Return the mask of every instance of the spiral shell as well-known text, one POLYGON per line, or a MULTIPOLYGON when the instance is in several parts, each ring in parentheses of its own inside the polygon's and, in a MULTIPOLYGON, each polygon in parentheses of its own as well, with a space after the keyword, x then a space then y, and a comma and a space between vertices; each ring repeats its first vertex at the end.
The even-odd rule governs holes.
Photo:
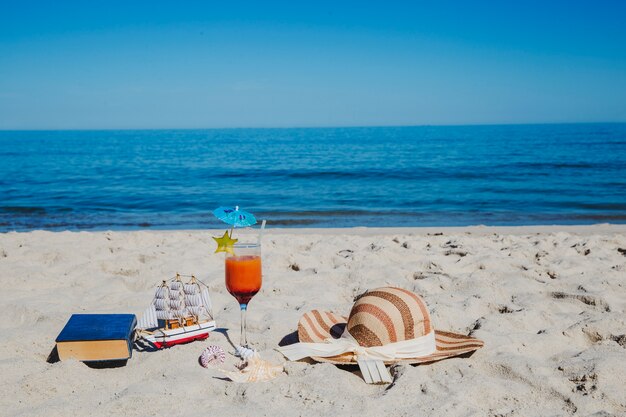
POLYGON ((238 356, 244 361, 246 361, 252 357, 256 352, 255 350, 242 346, 237 346, 236 349, 237 356, 238 356))
POLYGON ((199 359, 200 363, 203 367, 207 368, 211 365, 221 364, 224 363, 226 355, 224 350, 220 347, 216 345, 211 345, 206 348, 201 354, 199 359))

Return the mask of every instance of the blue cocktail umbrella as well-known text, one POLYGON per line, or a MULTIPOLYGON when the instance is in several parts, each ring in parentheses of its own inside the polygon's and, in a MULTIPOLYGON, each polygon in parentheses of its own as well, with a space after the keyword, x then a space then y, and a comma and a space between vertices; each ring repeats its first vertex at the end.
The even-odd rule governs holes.
POLYGON ((239 208, 239 206, 235 206, 235 208, 227 207, 220 207, 214 210, 213 213, 216 217, 225 223, 233 227, 247 227, 253 225, 257 223, 255 216, 248 212, 239 208))

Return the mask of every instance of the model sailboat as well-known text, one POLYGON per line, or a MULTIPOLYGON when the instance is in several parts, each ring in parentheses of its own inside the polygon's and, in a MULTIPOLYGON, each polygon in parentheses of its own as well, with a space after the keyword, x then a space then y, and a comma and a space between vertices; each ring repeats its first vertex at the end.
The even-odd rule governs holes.
POLYGON ((216 328, 212 312, 211 301, 209 295, 208 287, 191 275, 189 282, 183 282, 179 273, 175 278, 163 281, 161 285, 157 287, 153 301, 144 313, 143 317, 139 320, 136 327, 139 338, 149 343, 158 349, 188 342, 205 339, 209 336, 209 332, 216 328))

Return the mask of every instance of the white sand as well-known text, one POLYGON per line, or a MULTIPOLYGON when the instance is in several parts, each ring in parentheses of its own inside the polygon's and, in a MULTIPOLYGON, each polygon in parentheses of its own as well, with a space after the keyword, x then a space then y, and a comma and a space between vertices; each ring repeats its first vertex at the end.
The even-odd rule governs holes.
POLYGON ((221 415, 278 415, 499 416, 626 415, 626 257, 617 250, 626 247, 626 226, 583 227, 412 229, 270 230, 264 239, 264 287, 249 307, 249 337, 268 359, 283 360, 273 349, 283 337, 294 331, 300 314, 313 307, 348 313, 354 296, 367 289, 385 285, 401 286, 419 292, 429 305, 435 325, 440 329, 473 334, 487 344, 470 358, 454 358, 430 365, 395 367, 396 382, 391 387, 366 385, 357 373, 328 364, 287 363, 288 373, 269 383, 240 385, 217 378, 221 374, 198 366, 197 357, 207 344, 217 344, 233 351, 224 335, 216 332, 207 340, 156 352, 136 352, 125 368, 93 369, 75 361, 46 363, 55 338, 72 313, 141 313, 152 298, 154 285, 177 272, 195 273, 211 287, 218 326, 228 328, 231 338, 238 341, 239 307, 223 286, 223 256, 213 255, 214 244, 208 231, 64 233, 37 232, 0 234, 1 329, 0 358, 0 414, 4 416, 221 415))

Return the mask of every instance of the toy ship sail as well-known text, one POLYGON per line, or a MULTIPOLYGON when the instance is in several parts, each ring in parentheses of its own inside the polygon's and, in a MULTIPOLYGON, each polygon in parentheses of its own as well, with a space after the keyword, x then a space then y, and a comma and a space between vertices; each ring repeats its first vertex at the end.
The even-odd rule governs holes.
POLYGON ((208 287, 192 276, 188 282, 183 282, 179 273, 175 278, 165 281, 157 288, 152 302, 136 325, 139 337, 159 348, 187 342, 208 337, 208 333, 215 328, 210 297, 208 287))

